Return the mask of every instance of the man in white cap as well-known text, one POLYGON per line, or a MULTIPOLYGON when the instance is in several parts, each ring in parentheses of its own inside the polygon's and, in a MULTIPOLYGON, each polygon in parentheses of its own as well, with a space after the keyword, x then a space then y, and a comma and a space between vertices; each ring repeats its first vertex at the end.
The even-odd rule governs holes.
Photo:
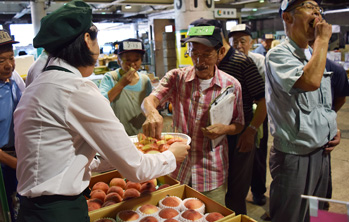
MULTIPOLYGON (((266 198, 264 194, 266 191, 266 165, 268 146, 268 119, 266 118, 263 123, 263 128, 258 133, 258 137, 257 148, 255 154, 253 166, 252 178, 251 183, 251 191, 253 195, 253 203, 259 205, 264 205, 266 202, 266 198)), ((261 76, 265 79, 265 58, 263 55, 256 53, 250 51, 253 42, 252 35, 251 31, 249 26, 245 24, 239 24, 232 27, 228 35, 230 44, 235 48, 247 56, 251 58, 256 65, 261 76)))
MULTIPOLYGON (((273 145, 270 152, 270 170, 272 178, 270 193, 270 215, 273 221, 309 221, 308 201, 300 198, 302 194, 321 197, 326 197, 329 177, 329 154, 340 141, 340 132, 337 128, 335 111, 331 109, 332 102, 331 93, 331 76, 325 69, 328 44, 332 33, 332 27, 322 17, 322 9, 315 0, 282 0, 280 11, 288 39, 269 51, 266 57, 266 95, 267 109, 270 126, 270 132, 274 138, 273 145), (314 48, 309 47, 308 42, 314 39, 314 48)), ((323 203, 319 202, 319 208, 323 210, 323 203)))

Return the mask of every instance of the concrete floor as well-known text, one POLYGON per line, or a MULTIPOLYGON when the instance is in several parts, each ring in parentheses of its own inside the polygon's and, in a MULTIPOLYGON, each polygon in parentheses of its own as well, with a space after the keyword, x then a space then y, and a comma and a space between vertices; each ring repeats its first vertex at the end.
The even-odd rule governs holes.
MULTIPOLYGON (((339 145, 333 150, 331 154, 332 168, 332 176, 333 188, 332 199, 336 200, 347 201, 349 202, 349 182, 348 178, 349 174, 349 151, 348 147, 349 141, 349 99, 340 110, 338 113, 337 119, 338 127, 341 131, 341 141, 339 145)), ((269 189, 271 181, 270 171, 268 167, 267 172, 267 191, 265 195, 267 196, 267 203, 263 206, 259 206, 249 203, 252 199, 251 193, 249 193, 246 199, 247 207, 247 215, 256 220, 260 222, 267 221, 262 219, 261 220, 261 216, 268 212, 269 208, 269 189)), ((346 213, 347 211, 345 205, 330 203, 330 212, 346 213)), ((164 113, 164 131, 172 128, 170 127, 173 118, 166 115, 166 112, 162 112, 164 113)), ((268 147, 270 148, 272 144, 272 137, 273 136, 269 135, 268 147)))

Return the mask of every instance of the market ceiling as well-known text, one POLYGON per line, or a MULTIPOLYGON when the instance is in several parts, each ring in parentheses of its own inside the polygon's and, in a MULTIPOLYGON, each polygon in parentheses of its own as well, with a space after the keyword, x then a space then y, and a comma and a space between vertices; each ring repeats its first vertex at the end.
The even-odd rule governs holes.
MULTIPOLYGON (((165 14, 174 16, 174 2, 180 1, 182 0, 94 0, 92 1, 86 0, 93 8, 93 22, 117 22, 128 23, 146 20, 150 15, 165 14)), ((219 1, 214 1, 215 8, 236 8, 240 12, 243 20, 251 20, 258 19, 273 18, 278 16, 278 9, 280 4, 280 0, 221 0, 219 1)), ((0 1, 0 24, 22 24, 31 23, 31 10, 30 1, 15 0, 13 1, 0 1)), ((322 5, 325 10, 332 10, 345 8, 349 8, 349 0, 322 0, 322 5)), ((47 13, 54 11, 68 1, 58 0, 31 0, 34 1, 38 1, 45 2, 47 13)))

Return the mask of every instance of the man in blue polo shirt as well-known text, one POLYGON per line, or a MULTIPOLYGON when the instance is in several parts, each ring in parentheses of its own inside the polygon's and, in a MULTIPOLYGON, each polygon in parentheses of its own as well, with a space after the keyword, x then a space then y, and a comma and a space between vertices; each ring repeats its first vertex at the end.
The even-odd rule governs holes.
POLYGON ((4 30, 0 30, 0 130, 0 155, 1 169, 3 174, 5 185, 6 194, 12 221, 15 221, 15 215, 14 210, 16 187, 17 187, 16 172, 16 164, 17 162, 14 144, 13 115, 13 113, 21 97, 22 93, 20 87, 16 82, 12 76, 15 68, 15 64, 14 53, 12 45, 18 43, 12 39, 8 32, 4 30))

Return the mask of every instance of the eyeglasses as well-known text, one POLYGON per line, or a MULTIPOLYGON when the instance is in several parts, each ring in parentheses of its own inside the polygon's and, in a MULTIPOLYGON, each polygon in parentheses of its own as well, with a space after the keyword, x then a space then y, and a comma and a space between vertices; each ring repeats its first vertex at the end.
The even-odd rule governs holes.
POLYGON ((323 8, 310 2, 304 2, 300 4, 293 7, 289 10, 286 11, 290 11, 294 9, 299 7, 303 7, 309 10, 314 10, 314 9, 320 13, 321 14, 323 14, 324 11, 323 8))
POLYGON ((219 48, 216 52, 217 52, 217 54, 213 53, 206 53, 202 54, 195 52, 194 52, 191 50, 189 50, 189 56, 195 58, 199 57, 203 59, 207 59, 206 60, 214 58, 218 53, 219 52, 219 48))

